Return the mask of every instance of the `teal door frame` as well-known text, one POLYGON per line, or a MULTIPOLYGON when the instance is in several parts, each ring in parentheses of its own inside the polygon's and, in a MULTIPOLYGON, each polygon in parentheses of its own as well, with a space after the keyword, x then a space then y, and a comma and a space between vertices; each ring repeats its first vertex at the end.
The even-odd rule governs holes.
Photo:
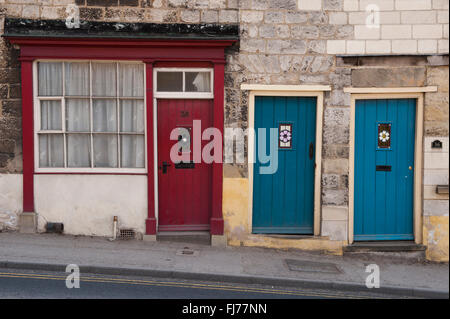
POLYGON ((254 138, 255 102, 255 96, 282 96, 287 97, 291 96, 304 97, 317 97, 316 108, 316 137, 315 160, 314 191, 314 220, 313 225, 314 236, 319 236, 321 228, 321 182, 322 160, 322 139, 323 117, 323 108, 324 92, 332 90, 330 86, 320 85, 282 85, 278 86, 268 85, 242 85, 241 90, 249 90, 249 118, 248 155, 249 163, 248 167, 249 173, 249 179, 248 183, 249 187, 248 206, 248 230, 251 235, 252 231, 253 205, 253 159, 255 158, 254 149, 255 151, 254 138))
POLYGON ((345 88, 343 92, 351 94, 350 123, 350 141, 349 164, 349 209, 348 232, 348 241, 351 245, 354 241, 354 191, 355 169, 354 163, 355 159, 355 116, 356 100, 381 99, 416 99, 415 141, 414 164, 414 179, 413 202, 413 224, 414 240, 416 244, 421 244, 423 240, 422 231, 422 208, 423 200, 422 196, 423 156, 423 116, 424 98, 423 93, 428 92, 436 92, 438 87, 430 86, 431 87, 407 88, 345 88))

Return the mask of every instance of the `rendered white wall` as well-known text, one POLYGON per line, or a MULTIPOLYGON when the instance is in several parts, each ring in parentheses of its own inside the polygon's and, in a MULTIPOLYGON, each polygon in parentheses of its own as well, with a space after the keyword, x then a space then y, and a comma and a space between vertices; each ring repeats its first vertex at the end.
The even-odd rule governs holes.
POLYGON ((0 230, 5 229, 13 230, 17 229, 18 223, 18 216, 22 211, 22 174, 0 174, 0 230))
POLYGON ((64 222, 64 233, 76 235, 112 236, 112 230, 113 216, 118 216, 119 227, 131 228, 141 233, 145 233, 145 220, 147 216, 147 176, 114 175, 56 175, 35 175, 35 209, 38 214, 38 230, 43 232, 46 222, 64 222))

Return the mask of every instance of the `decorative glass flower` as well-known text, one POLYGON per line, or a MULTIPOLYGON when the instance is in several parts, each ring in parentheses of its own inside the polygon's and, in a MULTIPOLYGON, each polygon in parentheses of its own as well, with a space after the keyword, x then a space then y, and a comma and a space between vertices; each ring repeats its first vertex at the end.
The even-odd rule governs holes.
POLYGON ((390 134, 386 131, 385 130, 379 133, 379 139, 383 142, 387 142, 389 140, 390 136, 390 134))
POLYGON ((280 132, 280 141, 283 141, 281 142, 286 143, 290 141, 292 137, 291 136, 291 132, 287 130, 284 130, 280 132))

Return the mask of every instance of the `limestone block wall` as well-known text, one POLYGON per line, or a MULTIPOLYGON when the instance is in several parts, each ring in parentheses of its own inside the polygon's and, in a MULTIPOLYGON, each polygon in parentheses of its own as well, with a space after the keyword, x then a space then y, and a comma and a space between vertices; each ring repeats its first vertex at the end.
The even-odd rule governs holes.
POLYGON ((181 23, 238 23, 238 8, 239 0, 120 0, 1 0, 0 3, 4 9, 8 12, 8 16, 13 16, 34 19, 61 19, 67 16, 66 9, 68 4, 75 4, 79 7, 81 19, 91 20, 112 21, 130 22, 181 23))
POLYGON ((327 52, 337 54, 413 54, 448 53, 448 22, 448 16, 449 2, 445 0, 344 0, 342 6, 338 6, 339 1, 325 1, 325 3, 335 3, 334 12, 330 12, 330 24, 352 26, 354 30, 353 38, 347 41, 335 39, 327 41, 327 52), (370 14, 375 8, 379 13, 370 14), (367 22, 373 26, 368 27, 367 22))
MULTIPOLYGON (((0 38, 0 173, 16 173, 22 171, 21 142, 21 102, 20 79, 20 65, 17 59, 18 55, 18 50, 16 50, 2 38, 0 38)), ((4 17, 0 15, 0 35, 3 34, 4 17)), ((0 13, 2 10, 0 4, 0 13)))
POLYGON ((438 85, 438 92, 434 93, 427 93, 425 96, 425 127, 424 152, 424 169, 423 194, 424 198, 423 205, 423 232, 424 244, 428 246, 427 257, 432 260, 443 261, 448 261, 449 257, 449 240, 448 236, 449 230, 449 194, 437 194, 436 189, 437 185, 449 185, 449 140, 448 136, 449 106, 449 93, 448 89, 449 79, 449 70, 447 66, 428 68, 427 77, 428 85, 438 85), (442 148, 438 149, 432 147, 433 141, 438 141, 442 142, 442 148))

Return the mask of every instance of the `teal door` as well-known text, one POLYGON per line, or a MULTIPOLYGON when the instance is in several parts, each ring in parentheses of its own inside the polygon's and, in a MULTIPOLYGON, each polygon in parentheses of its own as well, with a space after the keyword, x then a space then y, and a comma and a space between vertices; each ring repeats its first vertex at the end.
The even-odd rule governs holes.
POLYGON ((308 97, 255 97, 255 125, 256 139, 253 187, 253 212, 252 225, 253 233, 308 234, 313 234, 314 196, 315 140, 316 126, 316 98, 308 97), (262 162, 258 155, 262 146, 267 154, 270 147, 269 131, 270 127, 277 130, 272 142, 275 146, 278 159, 278 168, 273 174, 264 174, 263 167, 268 165, 262 162), (266 136, 264 143, 260 142, 262 133, 266 136))
POLYGON ((356 100, 355 147, 354 222, 354 240, 359 241, 388 240, 413 240, 413 202, 414 168, 415 122, 416 103, 415 99, 383 99, 378 100, 356 100))

